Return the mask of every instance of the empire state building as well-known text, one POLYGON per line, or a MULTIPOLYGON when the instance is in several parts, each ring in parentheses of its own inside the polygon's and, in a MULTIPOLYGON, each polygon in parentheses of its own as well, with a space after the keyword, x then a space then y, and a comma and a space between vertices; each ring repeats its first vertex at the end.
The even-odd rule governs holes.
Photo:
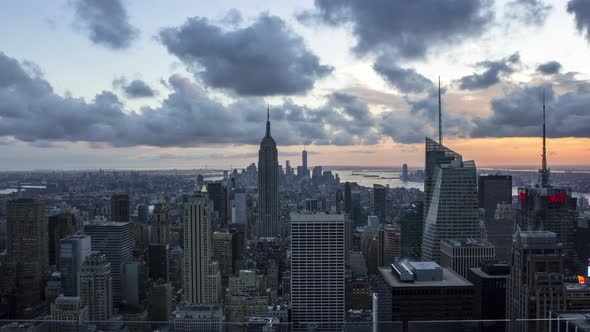
POLYGON ((269 110, 267 109, 266 133, 260 144, 258 167, 258 214, 256 228, 256 237, 276 237, 280 236, 280 208, 278 187, 279 183, 279 174, 278 153, 276 143, 272 137, 270 129, 269 110))

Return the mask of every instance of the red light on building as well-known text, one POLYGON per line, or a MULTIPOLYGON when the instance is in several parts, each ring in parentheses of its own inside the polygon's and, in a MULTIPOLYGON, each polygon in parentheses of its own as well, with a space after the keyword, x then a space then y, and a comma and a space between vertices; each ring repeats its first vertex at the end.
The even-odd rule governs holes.
POLYGON ((525 202, 527 197, 527 196, 526 192, 522 192, 518 193, 518 201, 521 202, 525 202))
POLYGON ((558 194, 554 194, 549 197, 549 202, 552 203, 556 203, 561 204, 565 203, 565 193, 556 193, 558 194))
POLYGON ((585 285, 586 283, 585 277, 583 276, 578 276, 578 283, 581 285, 585 285))

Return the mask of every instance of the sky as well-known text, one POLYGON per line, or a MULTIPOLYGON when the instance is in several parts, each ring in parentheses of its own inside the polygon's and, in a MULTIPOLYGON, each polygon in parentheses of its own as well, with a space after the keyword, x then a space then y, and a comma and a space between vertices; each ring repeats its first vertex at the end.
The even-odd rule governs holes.
POLYGON ((387 0, 245 1, 116 0, 8 1, 0 3, 0 77, 0 170, 79 169, 242 168, 257 160, 258 144, 264 135, 266 111, 269 107, 273 136, 278 144, 280 164, 289 159, 293 167, 301 164, 300 151, 307 147, 310 165, 400 167, 404 162, 415 168, 424 166, 424 136, 438 138, 438 79, 441 85, 443 141, 446 146, 475 161, 479 167, 533 166, 540 164, 542 101, 545 92, 549 163, 552 168, 568 166, 582 168, 590 166, 590 0, 469 0, 387 0))

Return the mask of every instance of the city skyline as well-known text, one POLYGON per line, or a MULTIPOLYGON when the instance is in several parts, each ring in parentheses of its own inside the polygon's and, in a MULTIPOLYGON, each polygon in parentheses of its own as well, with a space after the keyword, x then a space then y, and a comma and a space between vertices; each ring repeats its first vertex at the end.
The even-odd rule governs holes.
POLYGON ((404 163, 418 167, 424 154, 422 143, 425 136, 437 137, 435 78, 441 76, 444 143, 482 167, 533 166, 538 164, 541 109, 541 87, 547 90, 548 159, 552 166, 587 166, 590 155, 586 106, 590 99, 589 64, 584 60, 590 46, 590 21, 582 1, 476 1, 453 8, 451 2, 438 2, 435 8, 421 1, 403 8, 396 4, 375 4, 362 10, 356 2, 337 2, 258 3, 222 2, 214 4, 177 2, 159 16, 160 2, 145 8, 131 1, 98 2, 83 0, 35 4, 42 10, 28 11, 33 4, 8 5, 0 17, 16 28, 1 32, 0 74, 7 78, 0 85, 0 100, 6 105, 0 111, 0 153, 6 156, 2 170, 129 168, 147 169, 244 167, 256 159, 258 131, 264 127, 265 105, 269 103, 281 163, 295 159, 305 145, 309 147, 311 165, 396 167, 404 163), (417 26, 402 20, 400 24, 378 20, 381 9, 418 21, 427 21, 434 10, 446 19, 417 26), (194 42, 211 42, 206 53, 194 42), (231 49, 237 43, 251 46, 245 50, 231 49), (75 50, 76 57, 64 57, 64 50, 75 50), (421 42, 403 41, 406 34, 421 42), (60 48, 46 43, 58 39, 60 48), (24 45, 23 38, 37 41, 24 45))

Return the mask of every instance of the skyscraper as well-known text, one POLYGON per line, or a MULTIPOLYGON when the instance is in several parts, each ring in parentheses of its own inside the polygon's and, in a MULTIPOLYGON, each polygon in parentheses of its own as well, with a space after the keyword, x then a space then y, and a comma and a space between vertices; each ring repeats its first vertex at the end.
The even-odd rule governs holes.
POLYGON ((586 263, 586 257, 582 260, 578 258, 577 253, 574 249, 575 235, 575 230, 578 216, 577 211, 577 200, 572 196, 572 188, 555 186, 550 184, 550 171, 547 166, 546 147, 545 111, 544 94, 543 90, 543 127, 542 168, 538 171, 539 177, 539 182, 538 186, 519 187, 518 192, 518 202, 516 214, 517 227, 521 230, 543 230, 555 233, 557 237, 557 242, 562 244, 565 256, 565 267, 568 272, 574 272, 583 273, 586 263))
POLYGON ((8 201, 6 207, 7 229, 7 259, 6 263, 7 273, 6 285, 8 292, 15 294, 16 318, 34 318, 26 316, 25 311, 35 315, 40 307, 43 287, 43 276, 48 270, 48 258, 47 245, 48 247, 46 216, 46 206, 44 202, 26 198, 8 201))
POLYGON ((345 214, 311 213, 301 214, 291 213, 291 220, 291 308, 291 316, 293 324, 293 330, 307 330, 309 326, 316 324, 319 331, 340 331, 344 322, 345 306, 345 214))
POLYGON ((225 185, 220 182, 211 182, 207 184, 207 191, 210 199, 213 204, 212 208, 214 212, 216 212, 219 218, 219 222, 223 225, 225 225, 227 221, 227 189, 225 185))
POLYGON ((409 179, 408 171, 408 167, 407 164, 403 164, 402 169, 402 173, 401 180, 404 181, 408 181, 409 179))
POLYGON ((421 257, 422 236, 423 226, 423 202, 418 201, 413 203, 409 206, 401 211, 400 219, 401 237, 401 253, 402 257, 410 258, 415 260, 421 257))
POLYGON ((445 240, 440 240, 441 252, 440 256, 441 266, 448 267, 462 276, 466 279, 470 268, 474 267, 478 267, 483 263, 493 262, 495 258, 495 247, 489 243, 480 240, 470 239, 447 239, 445 240))
POLYGON ((214 274, 220 278, 219 271, 212 271, 211 260, 211 224, 213 206, 208 194, 205 190, 189 197, 185 206, 184 229, 184 295, 187 302, 194 304, 201 304, 213 302, 211 291, 213 285, 208 285, 212 279, 210 275, 214 274))
POLYGON ((125 194, 115 194, 117 195, 112 195, 111 200, 111 221, 122 222, 126 222, 130 221, 130 216, 129 195, 125 194))
POLYGON ((384 185, 374 184, 373 187, 373 212, 379 219, 381 223, 386 223, 386 207, 387 189, 384 185))
POLYGON ((350 214, 352 210, 352 190, 350 182, 346 181, 344 185, 344 212, 350 214))
POLYGON ((479 222, 479 216, 477 196, 477 177, 475 163, 471 161, 463 161, 462 156, 426 137, 426 167, 425 190, 425 212, 424 231, 422 245, 422 260, 439 262, 440 254, 440 241, 446 239, 481 238, 482 232, 479 222))
POLYGON ((82 301, 82 306, 88 306, 89 320, 109 320, 113 312, 113 303, 111 265, 106 259, 106 255, 96 252, 92 252, 85 260, 82 267, 80 279, 80 297, 82 301))
POLYGON ((70 213, 58 211, 48 217, 48 221, 49 265, 51 266, 56 264, 59 269, 60 244, 60 240, 76 232, 76 221, 74 215, 70 213))
POLYGON ((279 193, 278 189, 279 183, 279 176, 278 153, 276 143, 272 137, 269 116, 269 110, 267 110, 266 134, 260 143, 258 167, 258 215, 256 227, 257 231, 256 233, 257 237, 276 237, 280 236, 280 212, 279 193))
POLYGON ((91 237, 92 252, 97 251, 105 255, 106 262, 110 263, 110 273, 112 277, 112 297, 116 307, 122 299, 122 283, 124 266, 132 260, 133 248, 134 243, 133 226, 131 222, 104 222, 101 221, 88 223, 84 227, 84 232, 91 237))
POLYGON ((302 167, 303 173, 302 175, 306 176, 308 173, 308 157, 307 159, 308 154, 306 150, 305 151, 305 147, 304 150, 302 152, 302 167))
POLYGON ((510 321, 510 331, 519 331, 523 332, 534 331, 549 331, 547 321, 542 320, 550 317, 551 312, 565 309, 564 288, 564 270, 563 251, 555 233, 544 231, 527 231, 516 233, 512 256, 510 276, 508 278, 507 293, 507 317, 510 321))
POLYGON ((170 226, 168 218, 169 209, 166 203, 156 203, 155 205, 153 214, 151 222, 151 233, 150 244, 169 244, 170 238, 170 226))
POLYGON ((497 204, 508 204, 512 202, 512 176, 508 175, 480 175, 478 179, 478 204, 479 208, 483 208, 485 211, 485 219, 490 220, 494 218, 497 204))
POLYGON ((61 274, 61 281, 63 294, 67 296, 79 296, 80 292, 80 277, 82 265, 86 257, 91 254, 91 240, 89 236, 85 235, 72 235, 60 240, 59 270, 61 274))

